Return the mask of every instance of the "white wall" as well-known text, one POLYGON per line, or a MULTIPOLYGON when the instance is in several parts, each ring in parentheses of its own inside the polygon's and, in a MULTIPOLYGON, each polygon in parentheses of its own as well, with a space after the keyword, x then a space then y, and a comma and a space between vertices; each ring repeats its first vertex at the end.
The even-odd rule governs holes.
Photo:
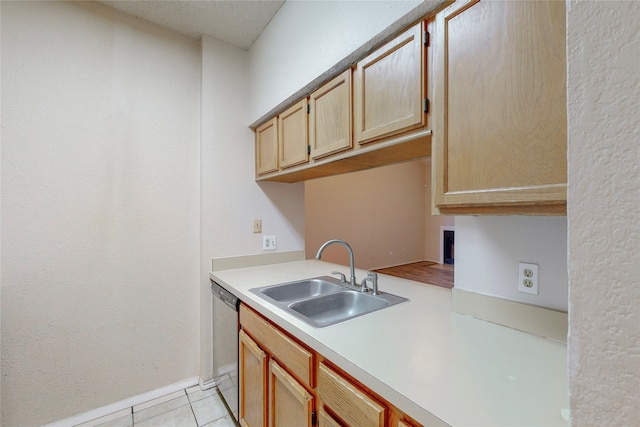
POLYGON ((2 2, 2 419, 4 426, 34 426, 57 420, 197 376, 199 364, 199 203, 200 51, 198 42, 123 15, 96 3, 2 2))
POLYGON ((251 96, 250 123, 256 120, 344 58, 421 3, 421 0, 399 1, 286 1, 250 50, 250 77, 249 84, 251 96))
POLYGON ((455 223, 455 288, 566 311, 568 296, 567 261, 567 222, 565 217, 487 216, 457 216, 455 223), (518 292, 518 262, 529 262, 539 265, 539 296, 518 292))
POLYGON ((214 377, 211 345, 212 327, 212 310, 209 274, 212 259, 262 253, 262 234, 254 234, 252 230, 253 219, 261 219, 263 223, 263 234, 276 234, 279 253, 304 249, 303 183, 291 184, 255 183, 255 171, 253 133, 248 127, 249 122, 248 53, 205 36, 202 40, 202 113, 201 180, 201 270, 200 274, 201 292, 201 375, 204 382, 214 377))
POLYGON ((616 426, 637 426, 640 419, 640 241, 640 120, 639 112, 640 86, 640 19, 640 2, 589 2, 569 1, 567 7, 568 98, 568 169, 569 269, 570 291, 569 369, 571 426, 601 425, 616 426))

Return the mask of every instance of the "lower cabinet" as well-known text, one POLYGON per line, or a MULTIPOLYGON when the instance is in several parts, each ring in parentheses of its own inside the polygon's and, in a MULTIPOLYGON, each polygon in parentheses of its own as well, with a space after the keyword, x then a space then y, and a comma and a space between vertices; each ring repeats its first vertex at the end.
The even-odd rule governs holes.
POLYGON ((386 408, 381 404, 366 394, 340 374, 328 366, 324 362, 320 362, 318 372, 318 386, 317 390, 319 398, 329 410, 339 417, 346 425, 361 426, 377 426, 384 427, 386 418, 386 408))
POLYGON ((322 408, 319 410, 318 425, 321 427, 341 427, 343 426, 323 409, 322 408))
POLYGON ((269 397, 270 402, 269 409, 271 426, 306 426, 311 427, 314 423, 314 397, 309 392, 275 361, 271 359, 270 364, 270 380, 269 397))
POLYGON ((239 356, 239 386, 240 390, 239 421, 242 427, 309 427, 317 425, 327 427, 375 427, 420 427, 417 423, 409 422, 404 414, 392 405, 376 396, 374 392, 342 373, 321 355, 305 346, 242 303, 240 309, 239 356))
POLYGON ((267 385, 268 378, 267 369, 268 358, 266 353, 242 330, 239 333, 239 381, 241 385, 239 389, 239 422, 244 427, 252 427, 267 426, 267 394, 268 390, 267 385))

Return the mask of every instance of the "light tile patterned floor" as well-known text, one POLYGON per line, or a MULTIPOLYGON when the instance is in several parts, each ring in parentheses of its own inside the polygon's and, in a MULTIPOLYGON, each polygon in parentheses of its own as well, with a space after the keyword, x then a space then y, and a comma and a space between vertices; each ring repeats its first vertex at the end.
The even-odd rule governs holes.
POLYGON ((237 378, 233 378, 227 375, 221 379, 219 386, 206 390, 201 390, 199 386, 191 387, 117 412, 79 425, 75 427, 212 427, 236 427, 234 420, 229 414, 225 405, 219 393, 223 393, 233 400, 234 392, 237 400, 237 378))

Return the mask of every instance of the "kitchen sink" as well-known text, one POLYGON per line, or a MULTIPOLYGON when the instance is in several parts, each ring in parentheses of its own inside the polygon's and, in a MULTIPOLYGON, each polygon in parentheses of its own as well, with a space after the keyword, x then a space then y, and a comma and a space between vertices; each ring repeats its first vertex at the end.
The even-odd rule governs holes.
POLYGON ((251 292, 293 315, 312 326, 320 328, 328 326, 383 309, 404 302, 409 299, 384 292, 374 295, 369 292, 361 292, 340 284, 338 280, 332 277, 324 276, 315 278, 275 285, 271 285, 250 289, 251 292))
POLYGON ((408 300, 407 299, 385 293, 377 296, 352 290, 344 291, 319 297, 293 303, 288 307, 292 310, 302 316, 304 320, 316 327, 323 327, 379 310, 408 300))
POLYGON ((327 276, 316 278, 276 285, 271 285, 266 287, 260 288, 260 294, 265 295, 275 301, 280 302, 284 302, 310 298, 328 294, 344 290, 344 287, 338 284, 338 280, 327 276))

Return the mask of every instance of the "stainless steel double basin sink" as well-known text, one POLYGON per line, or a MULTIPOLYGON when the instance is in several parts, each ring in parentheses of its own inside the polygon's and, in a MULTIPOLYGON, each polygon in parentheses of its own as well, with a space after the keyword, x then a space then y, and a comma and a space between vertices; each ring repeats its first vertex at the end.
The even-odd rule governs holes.
POLYGON ((340 284, 340 280, 327 276, 320 277, 250 289, 251 292, 300 319, 312 326, 321 328, 392 306, 409 300, 383 291, 378 296, 368 292, 361 292, 340 284))

